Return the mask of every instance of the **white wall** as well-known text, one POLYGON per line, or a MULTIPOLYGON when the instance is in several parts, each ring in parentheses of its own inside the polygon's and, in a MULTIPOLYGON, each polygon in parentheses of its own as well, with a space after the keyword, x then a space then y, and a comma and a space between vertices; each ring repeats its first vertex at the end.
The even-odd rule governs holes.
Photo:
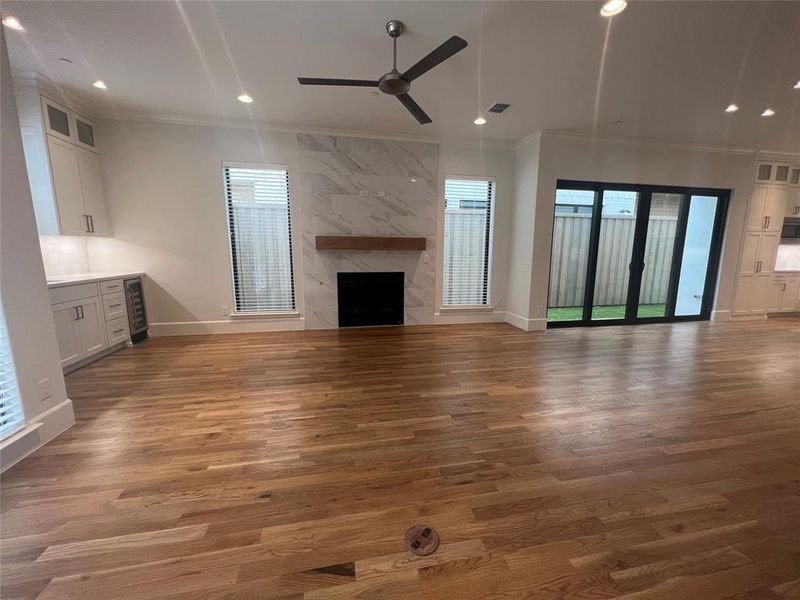
MULTIPOLYGON (((300 199, 297 134, 291 133, 195 125, 108 120, 99 122, 98 137, 104 165, 106 196, 114 238, 88 238, 90 264, 93 271, 140 270, 148 274, 145 293, 153 334, 171 334, 262 330, 305 327, 302 320, 232 320, 223 316, 222 306, 233 306, 225 208, 222 189, 221 168, 222 161, 277 163, 288 166, 292 199, 300 199)), ((443 189, 443 174, 490 175, 497 179, 496 233, 493 251, 492 300, 501 319, 506 302, 508 251, 513 175, 513 155, 511 150, 458 144, 440 144, 439 187, 443 189)), ((295 240, 296 291, 299 313, 305 314, 302 259, 298 254, 302 244, 295 240)), ((493 320, 491 315, 475 315, 475 320, 493 320)), ((437 302, 441 297, 441 275, 438 275, 437 302)), ((303 214, 292 216, 302 222, 303 214)), ((436 260, 437 274, 442 261, 436 260)))
POLYGON ((0 288, 26 421, 26 429, 7 440, 2 450, 2 466, 7 467, 30 451, 53 438, 75 422, 71 403, 67 398, 56 339, 27 174, 4 36, 0 32, 0 70, 2 74, 0 85, 0 98, 2 134, 0 148, 0 288), (39 381, 47 380, 50 396, 42 401, 39 390, 39 381))
MULTIPOLYGON (((303 323, 297 319, 271 320, 265 323, 246 320, 231 321, 223 312, 222 307, 233 307, 233 299, 226 218, 221 169, 223 161, 280 164, 288 167, 291 198, 299 198, 296 135, 242 129, 126 121, 101 121, 98 131, 103 159, 106 196, 114 237, 88 239, 92 270, 141 270, 147 274, 145 296, 153 334, 171 334, 289 328, 302 328, 303 323)), ((303 313, 302 271, 296 274, 298 312, 303 313)), ((295 265, 299 268, 299 240, 295 238, 295 265)))
POLYGON ((507 321, 525 330, 536 328, 534 321, 535 316, 531 310, 531 281, 534 256, 533 249, 534 209, 536 205, 540 155, 541 135, 536 134, 523 141, 514 151, 514 183, 512 221, 509 231, 510 237, 507 321))
MULTIPOLYGON (((533 266, 531 296, 531 308, 536 318, 545 320, 546 314, 554 204, 557 179, 564 179, 621 183, 656 184, 732 189, 725 234, 721 266, 714 308, 716 318, 727 318, 731 307, 747 207, 752 187, 755 156, 750 153, 739 153, 639 143, 596 140, 543 133, 539 160, 533 238, 533 266)), ((521 156, 522 147, 516 154, 521 156)))

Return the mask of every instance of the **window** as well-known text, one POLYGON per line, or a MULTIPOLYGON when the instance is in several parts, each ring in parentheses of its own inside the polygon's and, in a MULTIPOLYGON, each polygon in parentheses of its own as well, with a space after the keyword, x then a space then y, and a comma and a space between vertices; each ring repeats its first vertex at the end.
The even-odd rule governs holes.
POLYGON ((494 195, 494 181, 489 179, 447 178, 445 184, 444 276, 443 281, 443 306, 480 306, 489 304, 490 254, 492 230, 492 207, 494 195))
POLYGON ((0 440, 22 427, 24 419, 10 344, 7 333, 4 313, 0 305, 0 440))
POLYGON ((235 313, 255 313, 288 312, 295 310, 294 280, 293 274, 290 205, 288 181, 288 172, 285 168, 256 165, 227 164, 223 165, 230 245, 235 307, 235 313))

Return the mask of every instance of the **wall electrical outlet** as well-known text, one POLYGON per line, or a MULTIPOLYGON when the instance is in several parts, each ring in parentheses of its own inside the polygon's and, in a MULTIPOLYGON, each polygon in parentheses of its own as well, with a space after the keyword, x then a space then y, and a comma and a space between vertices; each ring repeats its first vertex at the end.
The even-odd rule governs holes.
POLYGON ((46 401, 52 397, 52 392, 50 386, 50 380, 48 377, 38 381, 38 386, 40 401, 46 401))
POLYGON ((228 306, 223 305, 221 311, 222 309, 222 316, 226 317, 229 316, 230 316, 230 307, 228 306))
POLYGON ((378 191, 376 195, 380 198, 385 198, 386 196, 386 192, 384 191, 378 191))
POLYGON ((365 190, 360 190, 359 195, 362 197, 366 197, 368 196, 368 192, 365 190))
POLYGON ((423 262, 426 264, 430 264, 431 262, 431 258, 430 253, 426 252, 424 252, 423 255, 423 262))

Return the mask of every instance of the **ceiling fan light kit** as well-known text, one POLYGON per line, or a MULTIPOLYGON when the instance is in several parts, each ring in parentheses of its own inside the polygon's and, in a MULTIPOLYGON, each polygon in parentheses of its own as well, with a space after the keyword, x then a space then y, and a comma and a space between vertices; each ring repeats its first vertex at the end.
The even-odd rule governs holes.
POLYGON ((399 72, 397 68, 397 38, 405 31, 405 26, 401 21, 391 20, 386 23, 386 31, 393 41, 393 66, 391 70, 376 80, 364 80, 298 77, 298 82, 302 85, 315 85, 365 87, 376 87, 385 94, 395 96, 417 120, 421 125, 433 122, 425 112, 408 94, 413 80, 424 74, 449 58, 467 46, 467 42, 458 36, 453 36, 435 49, 403 73, 399 72))

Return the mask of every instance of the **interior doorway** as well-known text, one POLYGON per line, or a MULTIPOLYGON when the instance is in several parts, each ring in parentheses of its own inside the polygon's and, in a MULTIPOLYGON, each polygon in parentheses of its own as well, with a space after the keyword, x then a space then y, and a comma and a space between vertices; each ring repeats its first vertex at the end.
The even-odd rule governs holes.
POLYGON ((645 323, 668 321, 709 319, 711 312, 729 196, 728 190, 570 181, 559 180, 556 194, 547 313, 548 327, 645 323))

